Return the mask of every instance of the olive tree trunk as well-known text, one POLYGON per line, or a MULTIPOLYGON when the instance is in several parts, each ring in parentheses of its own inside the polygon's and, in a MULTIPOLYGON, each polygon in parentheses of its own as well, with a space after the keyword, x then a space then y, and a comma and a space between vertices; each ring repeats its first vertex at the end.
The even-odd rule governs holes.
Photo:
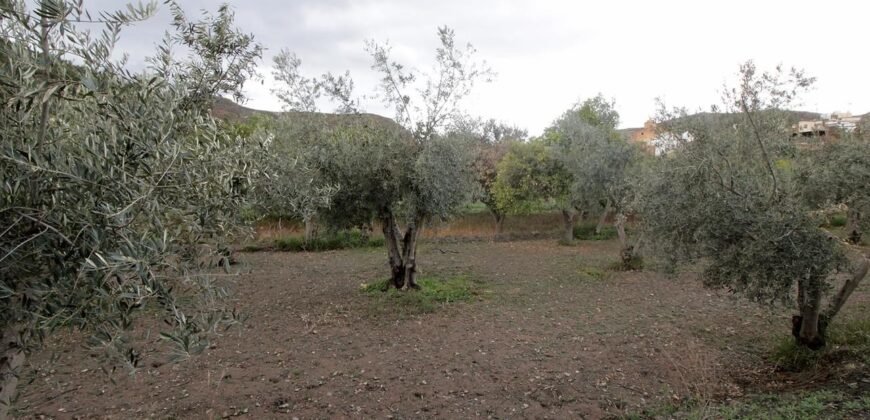
POLYGON ((599 218, 598 222, 595 229, 595 235, 599 235, 605 224, 608 216, 609 216, 612 210, 612 203, 609 198, 606 202, 605 207, 602 213, 599 218))
POLYGON ((418 241, 424 219, 422 215, 417 215, 408 225, 404 233, 401 232, 395 217, 391 211, 386 211, 382 217, 383 232, 388 253, 388 258, 391 271, 391 285, 399 290, 420 289, 416 281, 417 275, 416 254, 418 241))
POLYGON ((629 240, 625 230, 625 225, 627 221, 627 216, 621 211, 617 213, 615 220, 615 225, 618 237, 621 247, 620 255, 623 268, 627 270, 640 268, 642 264, 640 251, 641 247, 642 236, 638 237, 636 241, 632 244, 629 240))
POLYGON ((2 342, 0 342, 0 360, 0 419, 5 419, 10 418, 10 414, 12 403, 15 397, 19 380, 20 371, 25 361, 25 355, 20 342, 20 330, 11 326, 6 326, 0 334, 2 334, 2 342))
POLYGON ((317 235, 317 225, 316 221, 314 217, 309 217, 304 220, 304 242, 307 244, 311 243, 315 239, 317 235))
POLYGON ((490 210, 491 213, 494 219, 495 227, 495 237, 498 238, 503 233, 504 223, 506 218, 505 214, 499 211, 494 210, 490 210))
POLYGON ((799 299, 798 304, 799 314, 796 319, 793 319, 793 333, 798 343, 812 349, 819 349, 825 346, 825 333, 827 322, 823 321, 821 316, 822 296, 822 286, 825 279, 817 278, 803 279, 798 282, 799 299))
POLYGON ((562 240, 566 243, 571 243, 574 239, 574 229, 578 213, 573 209, 562 209, 563 223, 563 236, 562 240))
POLYGON ((847 222, 846 226, 847 240, 853 244, 860 244, 862 237, 862 233, 860 224, 862 216, 861 210, 853 206, 849 206, 847 213, 847 222))

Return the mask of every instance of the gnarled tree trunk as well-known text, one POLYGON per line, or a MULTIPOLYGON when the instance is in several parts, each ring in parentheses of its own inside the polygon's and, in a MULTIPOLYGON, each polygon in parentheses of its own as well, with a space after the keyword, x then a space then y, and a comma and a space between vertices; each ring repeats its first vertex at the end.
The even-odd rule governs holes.
POLYGON ((571 243, 574 239, 574 228, 576 221, 577 216, 577 212, 573 209, 563 209, 562 211, 564 232, 562 240, 566 243, 571 243))
POLYGON ((843 285, 837 294, 830 302, 827 311, 821 312, 822 279, 810 279, 798 281, 798 293, 799 315, 793 316, 792 321, 793 325, 792 332, 797 342, 814 350, 820 349, 825 346, 827 327, 837 314, 854 291, 870 270, 870 255, 864 256, 850 278, 843 285))
POLYGON ((416 253, 418 241, 424 219, 423 215, 417 215, 408 225, 403 236, 400 230, 394 214, 390 211, 385 211, 381 217, 386 247, 387 247, 389 264, 391 268, 391 285, 399 290, 416 289, 420 288, 416 281, 417 276, 416 253))
POLYGON ((640 251, 642 236, 632 245, 629 241, 625 229, 625 225, 627 221, 627 216, 620 211, 616 216, 615 221, 615 226, 617 231, 617 235, 620 242, 621 248, 620 256, 623 267, 626 270, 638 268, 638 259, 641 258, 640 251))
POLYGON ((821 318, 822 279, 804 279, 799 282, 799 327, 797 331, 796 339, 799 343, 812 349, 819 349, 825 346, 825 337, 826 323, 821 318))
POLYGON ((2 334, 2 342, 0 342, 0 360, 0 419, 5 419, 9 418, 12 403, 16 394, 20 372, 25 360, 25 355, 20 342, 20 330, 11 326, 6 326, 0 334, 2 334))

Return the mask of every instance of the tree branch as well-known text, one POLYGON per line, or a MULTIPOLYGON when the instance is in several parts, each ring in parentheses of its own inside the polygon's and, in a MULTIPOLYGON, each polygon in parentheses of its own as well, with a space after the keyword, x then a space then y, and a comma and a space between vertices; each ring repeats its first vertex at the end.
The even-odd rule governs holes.
POLYGON ((766 165, 772 178, 773 184, 771 195, 771 201, 774 201, 778 192, 778 181, 767 151, 761 138, 757 126, 750 113, 747 105, 744 99, 741 99, 741 104, 746 115, 752 127, 754 136, 760 148, 766 165))

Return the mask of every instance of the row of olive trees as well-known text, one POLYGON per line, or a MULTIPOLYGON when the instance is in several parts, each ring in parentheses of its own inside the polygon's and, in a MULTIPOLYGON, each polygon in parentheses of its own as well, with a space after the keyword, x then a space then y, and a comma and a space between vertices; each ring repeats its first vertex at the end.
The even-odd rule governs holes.
MULTIPOLYGON (((135 369, 140 355, 128 346, 124 336, 138 310, 155 305, 172 328, 164 334, 179 359, 205 348, 208 333, 239 320, 235 311, 227 311, 219 302, 224 293, 215 277, 203 273, 227 256, 225 245, 238 232, 240 213, 248 204, 262 177, 277 176, 279 171, 255 164, 270 156, 268 136, 256 141, 229 135, 208 114, 216 95, 240 95, 242 84, 252 76, 262 49, 251 36, 234 28, 232 12, 225 6, 197 21, 191 21, 174 2, 168 3, 173 15, 172 31, 160 45, 144 71, 132 72, 112 56, 114 47, 124 26, 150 17, 158 7, 154 3, 130 7, 117 12, 88 13, 80 1, 45 0, 34 3, 8 0, 0 1, 0 306, 0 418, 7 418, 25 358, 58 328, 70 327, 91 332, 90 344, 135 369), (170 53, 176 45, 190 53, 180 60, 170 53)), ((282 194, 300 196, 296 182, 283 184, 282 194)), ((284 173, 304 178, 305 168, 287 168, 284 173)), ((316 195, 322 192, 302 190, 301 194, 316 195)))
POLYGON ((563 241, 570 243, 574 238, 574 227, 578 217, 601 209, 601 217, 595 231, 599 232, 606 218, 615 214, 621 238, 626 248, 630 247, 624 233, 624 222, 632 193, 629 188, 631 175, 642 159, 638 149, 615 130, 620 120, 614 103, 599 95, 582 102, 563 113, 540 137, 527 142, 513 144, 499 164, 493 187, 496 208, 505 213, 522 213, 530 211, 541 201, 555 203, 561 210, 564 222, 563 241))
POLYGON ((844 133, 841 139, 801 150, 791 138, 793 115, 787 110, 814 81, 797 71, 758 73, 750 62, 742 67, 738 85, 726 91, 724 107, 714 107, 713 112, 690 115, 684 110, 660 111, 660 134, 681 133, 677 150, 661 158, 646 157, 614 131, 619 120, 612 103, 598 95, 565 112, 541 137, 511 145, 498 167, 494 185, 495 205, 505 212, 527 212, 542 200, 558 204, 564 217, 564 241, 572 241, 576 215, 603 206, 602 219, 612 213, 622 247, 622 264, 635 268, 641 239, 646 237, 669 262, 708 261, 703 279, 710 287, 723 287, 766 303, 796 302, 799 314, 794 317, 792 331, 798 343, 815 349, 824 345, 826 328, 866 274, 870 263, 866 257, 846 258, 852 247, 821 227, 826 216, 847 209, 847 242, 860 243, 870 202, 870 144, 865 132, 844 133), (639 219, 639 235, 632 244, 625 235, 625 222, 631 213, 639 219), (822 299, 838 282, 845 275, 826 310, 822 299))

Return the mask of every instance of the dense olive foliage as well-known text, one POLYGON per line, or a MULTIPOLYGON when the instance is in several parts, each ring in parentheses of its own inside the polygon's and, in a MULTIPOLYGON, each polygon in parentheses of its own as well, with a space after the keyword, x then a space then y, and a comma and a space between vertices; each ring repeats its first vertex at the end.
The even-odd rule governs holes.
POLYGON ((131 326, 135 311, 156 305, 170 327, 165 334, 179 359, 204 348, 208 332, 237 320, 237 313, 225 311, 218 301, 223 294, 214 277, 202 273, 226 256, 223 246, 239 225, 237 215, 254 173, 252 164, 254 149, 221 131, 208 114, 210 102, 217 94, 237 94, 261 48, 253 40, 233 27, 233 14, 225 7, 200 22, 189 22, 178 7, 172 4, 176 33, 164 41, 144 72, 131 72, 112 57, 112 48, 124 25, 147 18, 155 11, 155 4, 132 7, 120 12, 101 13, 95 23, 103 32, 90 33, 72 21, 94 21, 78 2, 44 1, 29 10, 23 2, 0 2, 0 179, 0 327, 3 340, 0 349, 0 417, 5 418, 24 357, 57 328, 73 327, 92 332, 90 344, 135 368, 139 354, 126 345, 123 332, 131 326), (178 62, 170 54, 170 46, 179 44, 189 47, 192 55, 178 62))

